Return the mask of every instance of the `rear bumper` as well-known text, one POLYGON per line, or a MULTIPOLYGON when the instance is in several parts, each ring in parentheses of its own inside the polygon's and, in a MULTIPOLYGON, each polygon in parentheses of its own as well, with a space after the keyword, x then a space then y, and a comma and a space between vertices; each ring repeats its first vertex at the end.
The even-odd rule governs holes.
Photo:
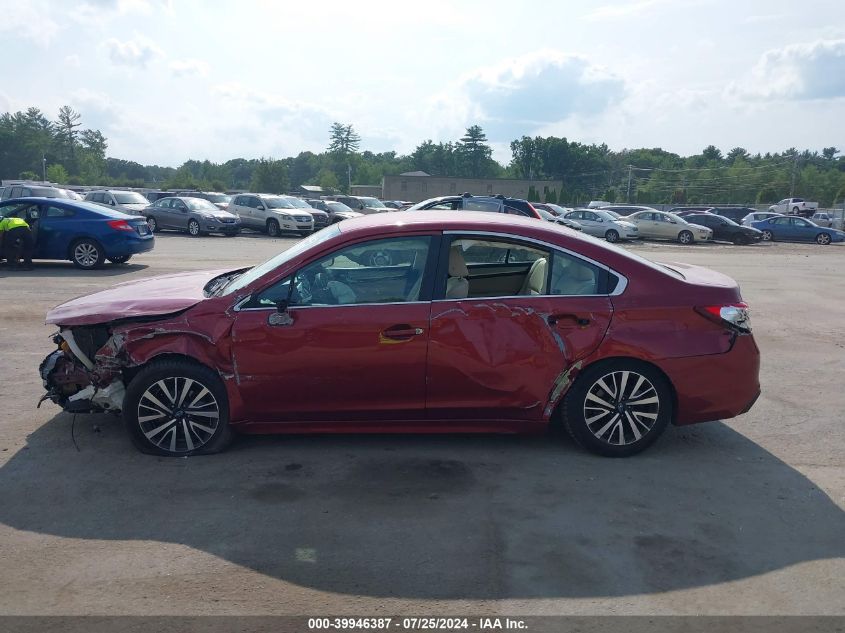
POLYGON ((731 418, 747 412, 758 398, 761 390, 759 380, 760 354, 752 334, 738 336, 730 350, 724 353, 662 360, 656 363, 667 374, 675 389, 677 399, 674 424, 681 425, 731 418))
POLYGON ((155 243, 154 237, 150 236, 148 238, 130 237, 129 239, 117 240, 112 241, 104 245, 107 257, 133 255, 153 250, 155 243))

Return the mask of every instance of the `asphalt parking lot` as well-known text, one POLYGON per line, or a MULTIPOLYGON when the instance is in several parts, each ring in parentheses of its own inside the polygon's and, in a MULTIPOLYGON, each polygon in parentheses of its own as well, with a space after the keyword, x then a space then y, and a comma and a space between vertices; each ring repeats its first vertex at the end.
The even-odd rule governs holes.
POLYGON ((286 436, 241 438, 226 454, 188 459, 161 459, 136 453, 115 417, 77 416, 72 442, 71 417, 50 403, 34 408, 42 392, 36 366, 53 347, 43 314, 55 304, 114 283, 180 270, 234 267, 261 261, 296 241, 258 236, 192 238, 163 234, 153 252, 134 258, 130 264, 85 273, 66 263, 36 263, 35 271, 11 274, 0 268, 0 607, 3 614, 479 614, 845 614, 845 427, 845 335, 845 246, 762 244, 756 246, 639 244, 630 248, 649 258, 706 265, 737 278, 752 309, 752 322, 763 357, 761 398, 749 414, 733 420, 669 430, 653 448, 634 459, 614 460, 591 456, 561 438, 497 436, 286 436))

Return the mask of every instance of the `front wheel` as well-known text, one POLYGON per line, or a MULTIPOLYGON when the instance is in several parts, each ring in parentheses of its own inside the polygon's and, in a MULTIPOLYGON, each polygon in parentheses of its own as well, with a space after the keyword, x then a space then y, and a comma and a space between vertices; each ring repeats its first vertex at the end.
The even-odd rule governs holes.
POLYGON ((601 363, 591 366, 580 376, 567 394, 561 406, 561 414, 564 427, 579 445, 597 454, 612 457, 624 457, 636 454, 651 445, 663 432, 671 419, 673 403, 670 386, 662 374, 652 366, 635 361, 620 360, 601 363))
POLYGON ((132 255, 124 255, 122 256, 118 256, 108 257, 108 261, 114 264, 123 264, 129 261, 132 255))
POLYGON ((821 245, 827 245, 831 243, 831 236, 827 233, 821 233, 816 236, 816 242, 821 245))
POLYGON ((769 230, 763 230, 762 233, 761 239, 764 241, 773 241, 773 233, 769 230))
POLYGON ((196 219, 191 219, 188 224, 187 228, 188 232, 192 237, 196 237, 200 236, 201 232, 201 228, 199 223, 196 219))
POLYGON ((268 235, 272 237, 278 237, 281 233, 279 222, 274 219, 269 219, 266 226, 268 235))
POLYGON ((619 238, 619 233, 615 230, 611 229, 606 232, 605 237, 606 241, 611 242, 609 243, 614 243, 618 242, 619 238))
POLYGON ((74 265, 79 268, 85 270, 90 270, 101 267, 106 258, 102 247, 96 241, 86 238, 78 241, 74 244, 71 250, 71 259, 74 265))
POLYGON ((146 453, 169 456, 182 456, 220 452, 231 442, 232 432, 228 423, 229 415, 226 391, 218 375, 207 367, 185 360, 164 360, 150 364, 141 370, 129 384, 124 401, 123 417, 133 442, 139 450, 146 453))
POLYGON ((739 234, 734 236, 732 241, 734 245, 743 245, 747 244, 748 240, 743 235, 739 234))
POLYGON ((680 232, 678 236, 678 240, 681 244, 688 245, 694 243, 694 235, 689 231, 685 230, 680 232))

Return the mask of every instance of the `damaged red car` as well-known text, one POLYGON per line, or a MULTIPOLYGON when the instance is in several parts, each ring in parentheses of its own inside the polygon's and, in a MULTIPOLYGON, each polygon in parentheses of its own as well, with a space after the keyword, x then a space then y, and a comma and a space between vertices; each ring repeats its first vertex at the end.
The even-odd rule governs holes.
POLYGON ((224 449, 235 433, 352 432, 537 432, 559 424, 583 447, 606 456, 628 456, 651 445, 670 423, 680 425, 734 417, 748 410, 759 395, 759 352, 750 329, 748 311, 735 280, 704 268, 679 264, 655 264, 615 246, 555 225, 503 214, 427 212, 370 215, 327 227, 264 263, 249 269, 182 273, 130 282, 59 305, 48 314, 46 322, 57 325, 56 350, 40 364, 47 397, 70 412, 121 412, 134 443, 143 451, 167 455, 210 453, 224 449))

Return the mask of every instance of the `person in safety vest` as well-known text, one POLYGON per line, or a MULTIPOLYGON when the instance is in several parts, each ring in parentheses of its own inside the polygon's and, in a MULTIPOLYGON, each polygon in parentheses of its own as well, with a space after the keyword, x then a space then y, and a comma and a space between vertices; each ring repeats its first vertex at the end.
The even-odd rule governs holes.
POLYGON ((15 217, 0 218, 0 251, 8 262, 13 270, 19 270, 18 262, 23 257, 24 263, 22 270, 32 270, 33 237, 29 226, 25 220, 15 217))

